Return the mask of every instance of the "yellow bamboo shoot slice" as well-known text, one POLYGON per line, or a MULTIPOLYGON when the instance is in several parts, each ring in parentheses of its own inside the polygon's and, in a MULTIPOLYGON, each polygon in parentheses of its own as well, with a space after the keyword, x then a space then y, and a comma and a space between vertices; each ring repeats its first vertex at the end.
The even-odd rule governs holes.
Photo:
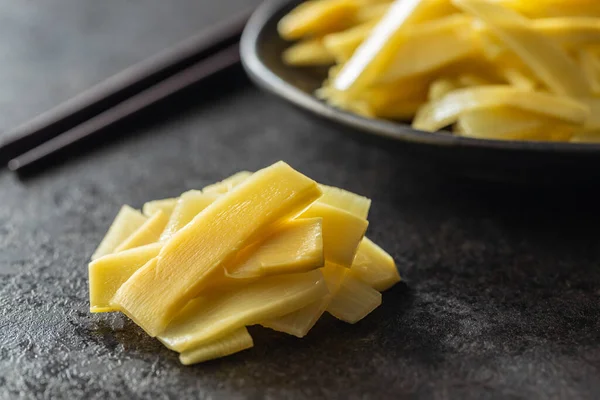
POLYGON ((425 102, 427 98, 428 87, 431 80, 430 76, 419 78, 398 80, 392 84, 374 86, 368 89, 363 91, 359 94, 351 95, 346 92, 339 91, 332 87, 328 86, 322 88, 318 91, 331 105, 348 110, 355 110, 358 104, 365 108, 356 112, 363 111, 359 115, 370 116, 375 116, 393 118, 399 118, 415 112, 417 108, 425 102))
POLYGON ((593 16, 600 17, 600 4, 595 0, 492 0, 516 10, 528 16, 536 18, 553 17, 578 16, 588 17, 593 16))
POLYGON ((358 6, 356 2, 352 0, 311 0, 302 3, 279 21, 278 28, 279 34, 284 38, 290 40, 300 39, 305 36, 317 36, 345 29, 353 23, 358 10, 358 6))
POLYGON ((159 340, 169 348, 179 352, 203 345, 245 326, 257 324, 264 320, 281 316, 299 309, 313 302, 327 294, 327 286, 319 270, 298 274, 293 274, 268 277, 240 289, 222 295, 195 299, 189 303, 169 326, 164 333, 159 336, 159 340))
POLYGON ((332 264, 328 264, 320 270, 323 274, 329 293, 324 296, 320 299, 298 310, 280 317, 267 320, 261 323, 262 326, 281 332, 289 334, 300 338, 304 337, 317 322, 321 316, 326 310, 332 298, 338 291, 345 275, 349 269, 332 264))
POLYGON ((480 43, 480 47, 485 57, 489 60, 493 62, 497 61, 510 52, 502 41, 488 29, 486 25, 476 19, 473 23, 474 32, 480 43))
POLYGON ((583 49, 579 51, 579 59, 583 73, 585 77, 590 84, 591 90, 594 94, 600 94, 600 55, 592 50, 583 49))
POLYGON ((93 260, 114 252, 117 246, 118 246, 133 233, 146 222, 147 218, 138 211, 125 204, 120 210, 107 232, 107 233, 94 253, 91 258, 93 260))
POLYGON ((532 25, 535 30, 547 37, 566 47, 575 47, 583 44, 600 43, 600 18, 580 17, 566 17, 564 18, 550 18, 535 20, 532 21, 532 25))
POLYGON ((368 221, 341 209, 317 202, 313 204, 305 211, 301 215, 302 218, 322 218, 322 229, 325 261, 346 267, 350 267, 356 253, 358 246, 364 235, 368 226, 368 221))
POLYGON ((334 64, 336 60, 333 54, 329 52, 328 48, 324 44, 322 38, 316 38, 314 39, 305 39, 293 45, 285 50, 282 55, 283 60, 287 65, 298 66, 308 66, 329 65, 334 64))
POLYGON ((362 240, 350 270, 351 275, 368 284, 376 290, 381 292, 388 289, 401 280, 393 258, 379 246, 366 237, 362 240))
POLYGON ((253 347, 253 340, 246 327, 237 330, 210 343, 182 352, 179 357, 180 361, 183 365, 190 365, 203 362, 230 355, 253 347))
POLYGON ((430 85, 428 95, 428 99, 432 101, 439 100, 449 93, 461 87, 455 80, 446 78, 439 78, 430 85))
POLYGON ((570 96, 585 96, 589 94, 588 87, 575 62, 554 42, 533 29, 531 22, 527 18, 512 10, 497 4, 475 0, 452 0, 456 6, 484 21, 489 28, 502 40, 507 47, 514 51, 533 72, 555 93, 570 96))
POLYGON ((278 162, 269 167, 257 172, 226 194, 221 196, 166 242, 157 258, 140 269, 119 289, 111 303, 125 313, 152 336, 159 335, 188 301, 199 295, 208 278, 215 270, 231 261, 239 250, 261 239, 272 230, 274 225, 296 215, 322 195, 316 182, 299 173, 283 162, 278 162))
POLYGON ((192 190, 182 194, 177 203, 164 230, 161 235, 160 240, 165 241, 172 237, 177 232, 191 221, 197 215, 216 200, 215 199, 220 195, 217 190, 206 193, 196 190, 192 190))
POLYGON ((570 140, 571 142, 576 143, 600 143, 600 131, 590 131, 586 132, 582 132, 574 135, 570 140))
POLYGON ((584 129, 593 131, 600 130, 600 98, 595 97, 593 98, 580 99, 590 108, 590 114, 588 119, 586 120, 584 129))
POLYGON ((207 207, 220 195, 228 192, 248 178, 253 173, 246 171, 241 171, 217 183, 204 187, 202 191, 194 190, 189 191, 182 194, 178 201, 167 226, 161 236, 161 241, 167 240, 176 232, 182 228, 193 219, 196 215, 207 207))
POLYGON ((178 198, 170 198, 168 199, 156 200, 148 202, 143 205, 142 211, 144 215, 150 217, 160 210, 169 218, 177 203, 178 198))
POLYGON ((396 0, 374 28, 368 37, 356 50, 351 58, 344 66, 334 81, 335 88, 342 91, 351 91, 356 92, 367 87, 377 80, 384 71, 388 69, 398 51, 407 41, 407 36, 404 29, 408 25, 422 22, 454 11, 448 0, 396 0))
POLYGON ((367 22, 340 32, 337 32, 326 35, 323 39, 323 44, 330 54, 332 54, 338 63, 343 63, 350 59, 353 53, 368 36, 377 22, 367 22))
POLYGON ((376 22, 382 18, 386 14, 390 7, 392 2, 391 1, 387 1, 379 4, 365 4, 360 7, 356 13, 355 20, 355 24, 360 24, 370 22, 376 22))
POLYGON ((389 83, 401 79, 406 79, 410 77, 432 72, 458 61, 467 58, 477 50, 471 29, 471 18, 465 15, 456 14, 430 22, 407 28, 407 39, 397 50, 390 64, 375 81, 378 82, 389 83))
POLYGON ((381 118, 410 122, 414 117, 418 111, 423 105, 425 101, 413 100, 402 100, 402 101, 379 107, 372 107, 374 115, 381 118))
POLYGON ((364 91, 361 97, 365 100, 376 110, 384 109, 406 101, 426 101, 427 97, 429 84, 431 83, 431 79, 428 75, 418 78, 402 79, 392 83, 373 86, 369 89, 364 91))
MULTIPOLYGON (((580 17, 566 17, 564 18, 549 18, 534 20, 530 22, 533 30, 561 46, 568 49, 576 49, 578 46, 597 43, 600 41, 600 18, 580 17)), ((483 49, 490 60, 496 60, 503 56, 507 56, 508 50, 506 46, 495 36, 485 24, 476 22, 474 25, 475 30, 478 34, 483 46, 483 49)))
POLYGON ((349 273, 349 269, 344 267, 329 263, 326 263, 325 267, 320 269, 323 275, 328 289, 328 293, 320 299, 298 310, 280 317, 268 320, 260 324, 271 329, 298 337, 304 337, 317 322, 328 307, 332 299, 337 293, 346 274, 349 273))
POLYGON ((136 271, 144 265, 150 260, 157 256, 162 246, 159 242, 117 253, 110 254, 97 259, 89 264, 89 276, 90 308, 91 312, 103 312, 118 311, 110 305, 110 301, 122 284, 136 271))
POLYGON ((413 128, 429 131, 436 131, 454 123, 462 113, 481 108, 504 107, 512 107, 558 119, 566 123, 581 124, 586 121, 589 116, 589 107, 584 103, 565 97, 539 92, 531 92, 517 89, 510 86, 497 85, 491 86, 475 87, 457 90, 448 94, 440 100, 429 103, 420 109, 413 122, 413 128))
POLYGON ((460 75, 456 81, 463 87, 482 86, 490 85, 494 83, 489 80, 485 77, 474 74, 469 73, 465 73, 460 75))
POLYGON ((342 209, 360 218, 367 219, 371 204, 371 200, 369 198, 338 188, 324 185, 320 185, 323 194, 318 201, 325 204, 342 209))
POLYGON ((222 194, 226 193, 231 190, 235 187, 243 182, 253 174, 248 171, 241 171, 217 183, 204 187, 202 190, 203 193, 211 193, 222 194))
POLYGON ((325 295, 324 297, 298 310, 283 316, 265 321, 260 324, 267 328, 301 338, 303 338, 318 321, 327 308, 331 300, 331 295, 325 295))
POLYGON ((500 73, 506 80, 508 83, 518 89, 529 91, 533 91, 536 89, 537 83, 534 79, 524 72, 518 68, 514 67, 507 67, 505 68, 501 68, 500 73))
POLYGON ((510 107, 496 107, 469 111, 464 113, 459 117, 458 124, 463 135, 469 137, 489 139, 534 140, 554 140, 559 139, 568 140, 570 136, 574 131, 574 127, 564 124, 557 120, 540 115, 510 107))
POLYGON ((120 244, 115 250, 115 252, 119 252, 148 244, 154 243, 158 241, 169 220, 168 216, 164 212, 159 210, 151 217, 139 228, 120 244))
POLYGON ((239 279, 255 278, 261 276, 305 272, 324 266, 322 227, 322 218, 316 218, 306 219, 302 218, 286 223, 286 225, 259 244, 243 250, 242 253, 250 253, 239 256, 241 262, 235 262, 230 266, 225 267, 225 275, 230 278, 239 279))
POLYGON ((332 299, 327 309, 330 314, 343 321, 353 324, 359 321, 365 317, 380 305, 382 300, 381 294, 366 283, 356 278, 350 274, 346 274, 337 293, 332 299))

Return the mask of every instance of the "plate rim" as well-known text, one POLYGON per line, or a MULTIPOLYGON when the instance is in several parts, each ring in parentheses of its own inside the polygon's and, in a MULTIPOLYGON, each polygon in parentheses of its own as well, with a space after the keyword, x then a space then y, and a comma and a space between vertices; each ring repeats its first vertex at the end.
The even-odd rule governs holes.
POLYGON ((371 119, 337 109, 327 104, 310 94, 306 93, 290 84, 281 78, 264 63, 258 55, 259 38, 270 21, 285 8, 300 2, 296 0, 265 0, 255 11, 250 18, 242 34, 240 42, 240 51, 242 64, 249 77, 260 87, 270 93, 314 114, 361 132, 397 141, 444 147, 455 147, 519 151, 550 152, 570 154, 577 153, 583 154, 600 152, 600 144, 563 142, 502 140, 478 139, 435 132, 431 133, 413 129, 410 125, 391 121, 371 119))

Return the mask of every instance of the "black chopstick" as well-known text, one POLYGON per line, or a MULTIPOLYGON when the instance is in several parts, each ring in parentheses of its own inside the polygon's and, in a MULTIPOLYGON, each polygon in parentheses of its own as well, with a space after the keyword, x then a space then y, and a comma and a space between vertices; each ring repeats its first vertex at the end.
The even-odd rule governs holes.
MULTIPOLYGON (((216 52, 238 42, 242 31, 250 15, 250 9, 229 19, 180 43, 153 57, 131 67, 96 85, 77 96, 44 113, 7 134, 7 139, 0 141, 0 165, 71 129, 121 102, 166 79, 174 74, 199 62, 216 52)), ((26 159, 31 158, 31 153, 26 159)))
POLYGON ((128 118, 147 108, 199 83, 216 74, 240 62, 239 44, 234 44, 229 47, 188 68, 129 98, 68 131, 56 137, 9 161, 8 166, 11 171, 20 171, 32 167, 52 156, 69 148, 84 139, 90 138, 103 132, 115 124, 128 118))

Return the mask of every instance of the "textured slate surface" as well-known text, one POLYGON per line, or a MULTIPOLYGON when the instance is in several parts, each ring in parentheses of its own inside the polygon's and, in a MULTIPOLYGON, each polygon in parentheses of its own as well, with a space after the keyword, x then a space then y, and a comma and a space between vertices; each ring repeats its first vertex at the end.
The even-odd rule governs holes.
MULTIPOLYGON (((237 90, 221 93, 213 88, 210 102, 188 102, 182 111, 172 111, 145 123, 135 135, 123 131, 123 138, 32 179, 21 181, 5 171, 0 172, 0 398, 76 399, 143 398, 404 398, 443 399, 542 398, 589 399, 600 398, 600 243, 597 193, 592 192, 557 192, 478 184, 424 171, 416 163, 374 146, 352 140, 309 119, 239 80, 237 90), (197 188, 241 169, 255 170, 282 158, 316 179, 353 190, 374 198, 369 235, 393 254, 407 282, 384 294, 384 305, 354 327, 326 317, 304 341, 253 327, 256 348, 229 358, 192 367, 180 367, 177 357, 120 315, 92 315, 88 313, 86 263, 121 203, 139 207, 146 200, 171 196, 191 188, 197 188)), ((0 22, 0 30, 18 42, 9 45, 28 53, 33 65, 22 55, 0 61, 2 87, 1 128, 10 126, 127 64, 186 33, 206 13, 226 12, 224 5, 217 12, 205 3, 179 0, 181 17, 160 18, 167 9, 154 0, 146 9, 132 3, 59 0, 26 2, 11 0, 0 5, 0 15, 23 14, 11 29, 0 22), (21 34, 33 14, 42 19, 31 27, 54 41, 65 26, 77 26, 87 42, 91 25, 78 20, 100 7, 103 29, 132 32, 121 26, 116 9, 128 9, 128 18, 163 26, 157 30, 141 24, 133 47, 109 36, 98 40, 100 51, 81 54, 85 42, 70 37, 69 49, 39 54, 28 48, 39 40, 21 34), (65 88, 74 70, 83 77, 65 88), (69 19, 53 9, 53 5, 69 9, 69 19), (65 62, 63 51, 78 57, 65 62), (33 76, 45 68, 46 78, 33 76), (111 58, 112 48, 120 55, 111 58)))

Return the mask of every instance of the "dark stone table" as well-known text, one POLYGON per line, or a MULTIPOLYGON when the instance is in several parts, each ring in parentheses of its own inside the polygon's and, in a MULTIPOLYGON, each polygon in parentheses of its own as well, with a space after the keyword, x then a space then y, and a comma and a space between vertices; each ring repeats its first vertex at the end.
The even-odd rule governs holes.
MULTIPOLYGON (((0 398, 76 399, 301 398, 543 399, 596 399, 600 397, 600 199, 595 190, 559 190, 524 188, 470 182, 428 171, 406 157, 347 137, 312 120, 252 87, 243 77, 221 90, 216 86, 122 132, 121 138, 25 181, 5 171, 0 171, 0 398), (88 311, 87 260, 122 203, 139 207, 146 200, 171 196, 214 181, 242 169, 255 170, 281 159, 326 184, 338 185, 373 198, 369 235, 393 254, 406 281, 384 294, 383 305, 359 324, 348 325, 326 316, 303 341, 254 326, 255 348, 232 357, 192 367, 181 367, 175 355, 118 314, 91 315, 88 311)), ((200 1, 183 0, 134 2, 118 0, 5 0, 0 6, 0 130, 10 128, 129 65, 186 36, 248 2, 242 0, 200 1)))

